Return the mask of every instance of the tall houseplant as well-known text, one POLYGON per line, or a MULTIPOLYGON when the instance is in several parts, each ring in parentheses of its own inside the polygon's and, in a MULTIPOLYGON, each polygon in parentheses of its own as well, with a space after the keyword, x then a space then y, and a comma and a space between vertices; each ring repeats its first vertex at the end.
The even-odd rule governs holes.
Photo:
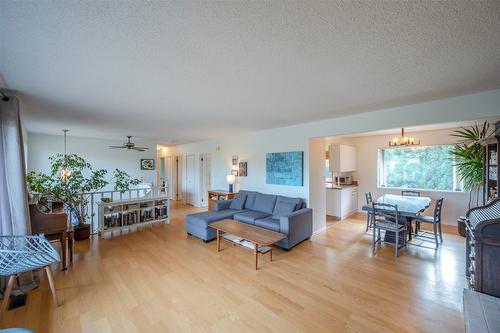
POLYGON ((485 150, 481 142, 490 136, 489 124, 486 120, 481 126, 477 124, 467 128, 463 127, 453 132, 452 136, 456 137, 458 140, 452 151, 459 177, 463 182, 464 190, 469 191, 469 209, 471 208, 472 194, 476 193, 476 207, 479 203, 479 193, 484 181, 483 178, 485 150))
POLYGON ((58 154, 48 158, 51 164, 49 173, 36 172, 32 171, 27 176, 27 182, 29 187, 32 192, 42 195, 49 195, 63 203, 66 210, 72 218, 75 230, 90 227, 85 222, 88 212, 87 208, 90 198, 90 192, 97 192, 113 182, 114 189, 123 193, 128 190, 130 186, 139 184, 141 180, 132 178, 125 172, 119 169, 115 169, 111 178, 106 180, 107 170, 103 169, 94 170, 89 162, 83 158, 75 154, 58 154))

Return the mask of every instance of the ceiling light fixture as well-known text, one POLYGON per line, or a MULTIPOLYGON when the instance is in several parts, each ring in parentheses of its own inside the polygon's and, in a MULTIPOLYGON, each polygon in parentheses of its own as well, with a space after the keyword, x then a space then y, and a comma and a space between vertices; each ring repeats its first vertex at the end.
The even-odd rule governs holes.
POLYGON ((420 145, 420 139, 417 143, 413 137, 406 137, 404 132, 404 128, 402 128, 401 131, 401 138, 395 137, 390 141, 389 142, 389 147, 406 146, 413 146, 420 145))

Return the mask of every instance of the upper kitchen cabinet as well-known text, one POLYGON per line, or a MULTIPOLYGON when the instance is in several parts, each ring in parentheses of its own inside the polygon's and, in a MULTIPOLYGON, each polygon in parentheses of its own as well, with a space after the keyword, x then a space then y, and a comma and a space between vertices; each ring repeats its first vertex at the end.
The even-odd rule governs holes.
POLYGON ((355 146, 340 144, 331 144, 329 148, 330 170, 335 173, 348 172, 356 171, 357 167, 357 150, 355 146))

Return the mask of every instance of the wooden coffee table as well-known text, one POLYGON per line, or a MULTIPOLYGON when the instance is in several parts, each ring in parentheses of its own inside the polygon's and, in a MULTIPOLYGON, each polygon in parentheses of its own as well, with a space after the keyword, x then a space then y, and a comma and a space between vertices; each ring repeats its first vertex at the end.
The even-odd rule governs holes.
POLYGON ((270 261, 272 261, 272 245, 277 242, 287 237, 286 235, 281 233, 269 230, 259 227, 241 222, 239 222, 229 219, 224 220, 212 223, 208 226, 217 230, 217 252, 220 252, 220 239, 223 238, 234 244, 248 248, 251 248, 245 245, 249 242, 253 245, 255 260, 255 269, 258 270, 258 253, 264 254, 270 251, 270 261), (221 235, 221 232, 226 233, 221 235))

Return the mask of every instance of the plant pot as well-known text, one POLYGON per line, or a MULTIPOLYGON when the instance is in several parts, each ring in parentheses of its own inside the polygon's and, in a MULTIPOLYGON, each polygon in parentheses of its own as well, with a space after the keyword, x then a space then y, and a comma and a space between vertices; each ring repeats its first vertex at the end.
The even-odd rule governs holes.
POLYGON ((90 225, 88 224, 84 224, 82 225, 78 225, 74 227, 74 239, 77 241, 85 240, 90 238, 90 225))

